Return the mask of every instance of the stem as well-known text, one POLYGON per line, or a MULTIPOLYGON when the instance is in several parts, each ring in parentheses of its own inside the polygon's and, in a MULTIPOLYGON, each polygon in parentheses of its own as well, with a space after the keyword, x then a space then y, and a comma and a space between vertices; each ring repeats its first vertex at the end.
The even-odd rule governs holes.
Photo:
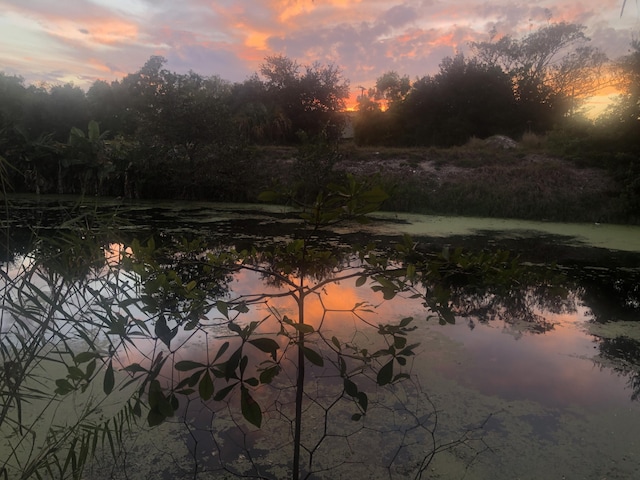
MULTIPOLYGON (((295 424, 294 433, 294 446, 293 469, 292 480, 299 480, 300 476, 300 458, 301 436, 302 412, 302 407, 304 391, 305 369, 305 361, 303 349, 305 336, 303 331, 298 331, 298 367, 296 389, 295 424)), ((304 273, 301 271, 300 280, 298 301, 299 319, 299 323, 304 325, 304 307, 305 293, 303 289, 304 273)))

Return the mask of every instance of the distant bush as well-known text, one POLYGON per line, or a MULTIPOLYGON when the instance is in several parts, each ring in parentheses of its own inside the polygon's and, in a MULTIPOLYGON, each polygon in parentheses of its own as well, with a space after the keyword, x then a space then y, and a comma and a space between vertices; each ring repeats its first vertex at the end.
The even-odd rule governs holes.
POLYGON ((520 141, 520 145, 528 149, 539 149, 545 147, 547 139, 545 135, 542 135, 531 132, 525 132, 522 136, 520 141))

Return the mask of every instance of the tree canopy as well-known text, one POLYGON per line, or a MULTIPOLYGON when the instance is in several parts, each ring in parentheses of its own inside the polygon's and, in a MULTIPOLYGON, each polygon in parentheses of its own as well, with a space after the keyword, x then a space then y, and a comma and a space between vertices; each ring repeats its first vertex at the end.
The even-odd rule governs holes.
POLYGON ((520 39, 516 39, 508 35, 496 39, 496 31, 492 32, 491 39, 486 42, 472 42, 471 45, 479 61, 491 66, 497 66, 511 77, 516 98, 520 106, 521 112, 536 130, 543 131, 550 129, 555 121, 574 109, 577 102, 593 94, 601 85, 601 70, 607 58, 600 50, 587 44, 589 40, 584 33, 586 26, 561 22, 544 26, 520 39))

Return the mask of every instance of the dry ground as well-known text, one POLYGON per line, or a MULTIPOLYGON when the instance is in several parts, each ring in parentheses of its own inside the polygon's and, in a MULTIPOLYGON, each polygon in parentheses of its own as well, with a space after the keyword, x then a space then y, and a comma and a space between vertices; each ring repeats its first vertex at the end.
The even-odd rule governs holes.
MULTIPOLYGON (((477 140, 465 146, 445 149, 437 148, 381 148, 359 147, 352 144, 341 144, 335 169, 353 174, 357 177, 378 175, 387 190, 393 192, 392 198, 384 207, 391 210, 426 213, 466 215, 565 221, 590 221, 599 222, 618 221, 621 215, 619 206, 620 188, 605 169, 579 167, 575 162, 549 154, 542 148, 516 144, 511 149, 477 140)), ((295 167, 300 152, 296 149, 278 147, 262 153, 271 158, 271 165, 295 167)))

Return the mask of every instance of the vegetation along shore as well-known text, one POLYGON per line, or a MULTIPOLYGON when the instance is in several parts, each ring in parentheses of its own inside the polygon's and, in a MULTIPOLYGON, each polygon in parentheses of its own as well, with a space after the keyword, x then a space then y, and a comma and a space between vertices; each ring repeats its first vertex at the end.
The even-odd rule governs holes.
POLYGON ((0 174, 3 196, 20 193, 121 197, 125 199, 166 199, 255 202, 262 191, 276 187, 289 192, 288 198, 312 199, 327 185, 348 172, 360 180, 379 183, 391 195, 382 208, 396 211, 568 221, 635 223, 640 222, 640 42, 632 42, 628 56, 609 60, 585 37, 582 25, 553 22, 521 38, 506 37, 472 44, 473 56, 444 57, 438 73, 412 80, 394 71, 386 72, 370 89, 363 88, 354 111, 346 111, 349 83, 336 65, 303 65, 283 55, 268 56, 258 72, 241 83, 231 83, 217 76, 204 77, 196 73, 180 74, 165 69, 165 58, 152 56, 140 70, 112 83, 97 80, 87 92, 73 85, 25 85, 21 77, 0 73, 0 174), (585 108, 586 100, 606 87, 616 89, 620 95, 596 118, 585 108))

